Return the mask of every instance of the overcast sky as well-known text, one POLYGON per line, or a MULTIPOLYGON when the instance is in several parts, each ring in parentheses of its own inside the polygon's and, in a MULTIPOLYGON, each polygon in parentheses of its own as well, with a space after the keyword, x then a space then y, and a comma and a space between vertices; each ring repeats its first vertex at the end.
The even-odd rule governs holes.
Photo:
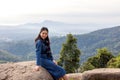
POLYGON ((120 0, 0 0, 0 25, 12 25, 28 23, 39 23, 45 20, 50 20, 63 22, 70 23, 84 23, 88 24, 89 23, 105 25, 113 26, 120 25, 120 0))

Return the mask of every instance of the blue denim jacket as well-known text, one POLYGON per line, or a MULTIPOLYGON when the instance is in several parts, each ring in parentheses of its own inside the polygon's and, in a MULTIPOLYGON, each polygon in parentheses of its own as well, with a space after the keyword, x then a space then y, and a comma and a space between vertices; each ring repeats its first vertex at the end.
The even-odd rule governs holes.
POLYGON ((41 60, 42 58, 46 59, 53 60, 53 59, 52 55, 48 56, 47 55, 46 51, 46 47, 42 40, 37 40, 36 43, 36 64, 39 66, 41 66, 41 60))

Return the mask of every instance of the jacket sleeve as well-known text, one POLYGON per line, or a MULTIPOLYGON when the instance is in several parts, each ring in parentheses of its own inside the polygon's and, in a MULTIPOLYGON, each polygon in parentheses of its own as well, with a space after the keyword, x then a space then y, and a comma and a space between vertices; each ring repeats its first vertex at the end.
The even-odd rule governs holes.
POLYGON ((51 53, 50 60, 52 60, 53 62, 54 59, 51 53))
POLYGON ((39 39, 36 43, 36 65, 41 66, 41 45, 42 47, 41 42, 39 39))

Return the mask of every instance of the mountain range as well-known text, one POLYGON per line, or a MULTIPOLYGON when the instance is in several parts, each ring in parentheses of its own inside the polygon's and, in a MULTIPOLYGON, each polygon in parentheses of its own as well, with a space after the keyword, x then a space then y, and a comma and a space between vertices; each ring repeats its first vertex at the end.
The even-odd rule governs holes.
POLYGON ((68 24, 57 22, 46 21, 42 23, 32 23, 20 25, 17 25, 13 27, 7 26, 0 26, 0 61, 16 61, 31 60, 35 60, 35 45, 34 40, 37 35, 38 35, 40 27, 40 25, 43 26, 47 26, 49 25, 50 30, 50 34, 51 46, 53 54, 55 59, 58 59, 59 54, 62 47, 62 44, 65 43, 66 39, 66 34, 68 34, 69 33, 65 31, 67 30, 65 29, 74 30, 70 33, 74 32, 78 32, 77 33, 72 35, 77 38, 77 43, 78 47, 82 53, 80 59, 81 59, 81 63, 85 61, 90 57, 96 54, 96 50, 103 47, 107 47, 114 55, 118 55, 120 51, 119 48, 120 50, 120 26, 114 26, 110 28, 106 28, 98 30, 93 31, 88 33, 89 32, 82 34, 78 34, 79 33, 81 33, 81 31, 79 29, 76 31, 72 28, 69 27, 72 26, 76 26, 73 28, 79 28, 80 25, 76 24, 68 24), (60 31, 61 32, 56 32, 56 31, 60 31), (66 25, 67 27, 67 28, 65 27, 66 25), (13 60, 10 59, 13 58, 13 60), (58 28, 55 27, 57 26, 58 28), (64 32, 64 36, 63 34, 64 32), (4 59, 3 57, 4 55, 4 59), (14 59, 13 57, 14 55, 14 59), (60 27, 61 26, 63 27, 60 27))

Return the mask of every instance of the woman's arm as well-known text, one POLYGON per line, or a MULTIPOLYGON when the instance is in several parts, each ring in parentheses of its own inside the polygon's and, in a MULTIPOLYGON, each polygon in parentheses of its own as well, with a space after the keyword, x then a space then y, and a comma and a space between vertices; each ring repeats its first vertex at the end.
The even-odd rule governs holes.
POLYGON ((41 42, 39 39, 36 43, 36 65, 34 69, 34 71, 39 71, 41 66, 41 57, 40 59, 41 53, 41 45, 42 47, 41 42))
POLYGON ((36 43, 36 64, 37 66, 41 66, 41 47, 42 45, 40 40, 39 39, 36 43))

